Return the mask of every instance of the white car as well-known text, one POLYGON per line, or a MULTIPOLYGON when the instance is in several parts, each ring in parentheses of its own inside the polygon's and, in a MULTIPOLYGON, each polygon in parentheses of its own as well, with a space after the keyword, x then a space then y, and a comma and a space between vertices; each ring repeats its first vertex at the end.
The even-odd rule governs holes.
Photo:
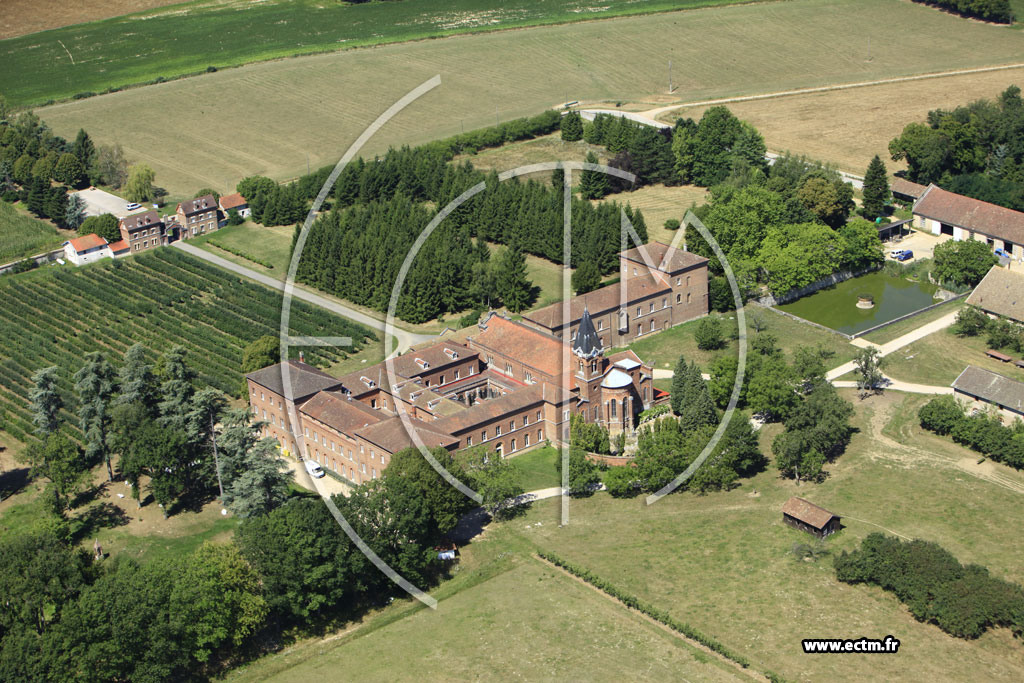
POLYGON ((141 208, 141 204, 133 202, 126 204, 126 210, 129 211, 133 211, 141 208))
POLYGON ((312 460, 306 459, 304 462, 307 472, 314 478, 321 478, 325 476, 325 473, 319 464, 312 460))

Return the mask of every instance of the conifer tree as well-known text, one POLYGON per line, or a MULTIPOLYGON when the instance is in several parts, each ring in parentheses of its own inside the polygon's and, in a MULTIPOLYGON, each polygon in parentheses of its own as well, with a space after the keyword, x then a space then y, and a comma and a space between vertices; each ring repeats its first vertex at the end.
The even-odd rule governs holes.
POLYGON ((43 438, 57 431, 60 425, 59 413, 64 404, 58 389, 57 374, 58 368, 53 366, 36 371, 32 376, 34 387, 29 393, 30 407, 37 434, 43 438))
POLYGON ((108 412, 110 405, 110 400, 115 388, 115 371, 99 351, 85 354, 85 364, 74 374, 75 388, 79 402, 79 410, 80 428, 85 437, 85 455, 89 463, 101 460, 105 462, 108 473, 108 480, 113 482, 113 475, 108 437, 108 412))
POLYGON ((163 355, 160 360, 159 373, 161 380, 159 409, 162 422, 166 425, 182 431, 186 429, 186 421, 194 391, 192 381, 196 375, 185 363, 186 350, 182 347, 176 346, 163 355))
POLYGON ((116 406, 138 403, 148 411, 152 411, 157 401, 157 383, 151 366, 147 362, 145 356, 145 349, 142 344, 136 343, 129 348, 124 357, 124 364, 120 369, 118 378, 121 394, 112 402, 116 406))
POLYGON ((877 154, 871 161, 866 171, 863 186, 863 207, 862 212, 865 217, 871 219, 883 215, 886 204, 890 196, 890 189, 887 177, 887 172, 884 164, 877 154))
POLYGON ((517 313, 525 309, 529 304, 532 298, 532 283, 527 277, 526 263, 525 256, 517 244, 507 248, 502 255, 498 265, 497 278, 499 294, 505 306, 513 313, 517 313))
POLYGON ((583 125, 581 116, 577 111, 571 110, 562 117, 560 126, 561 132, 561 139, 564 141, 577 141, 582 139, 583 135, 583 125))
MULTIPOLYGON (((607 195, 609 191, 609 176, 603 172, 597 171, 583 170, 581 173, 579 188, 581 198, 589 200, 596 199, 600 199, 607 195)), ((590 151, 586 156, 586 163, 598 164, 599 160, 594 152, 590 151)))
POLYGON ((586 260, 578 265, 572 276, 572 287, 577 295, 585 294, 598 288, 601 283, 601 275, 597 265, 593 260, 586 260))

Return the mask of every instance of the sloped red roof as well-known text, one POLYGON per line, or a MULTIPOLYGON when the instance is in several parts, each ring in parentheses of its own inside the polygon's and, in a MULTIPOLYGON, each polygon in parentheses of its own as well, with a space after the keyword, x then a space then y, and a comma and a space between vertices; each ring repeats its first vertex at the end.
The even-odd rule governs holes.
POLYGON ((233 208, 237 208, 241 206, 246 206, 247 202, 241 194, 236 192, 232 194, 223 196, 219 199, 221 208, 226 211, 233 208))
POLYGON ((130 247, 127 241, 122 239, 118 241, 109 244, 111 250, 115 253, 119 253, 123 251, 128 251, 130 247))
POLYGON ((687 251, 681 248, 674 248, 670 245, 657 241, 653 241, 648 244, 633 248, 621 253, 621 257, 636 263, 645 265, 649 264, 668 273, 674 273, 689 268, 707 263, 708 259, 692 252, 687 251))
POLYGON ((563 342, 545 332, 510 320, 496 314, 492 314, 480 323, 481 331, 468 339, 469 345, 484 354, 489 350, 499 353, 529 366, 553 378, 559 377, 563 373, 562 362, 563 342))
POLYGON ((92 249, 98 248, 107 245, 106 240, 94 233, 75 238, 69 241, 76 253, 82 253, 92 249))
POLYGON ((785 503, 782 509, 783 513, 800 521, 804 522, 817 529, 823 529, 835 515, 829 511, 814 504, 802 498, 794 496, 785 503))
MULTIPOLYGON (((603 315, 620 307, 622 303, 621 282, 605 286, 582 295, 575 296, 570 299, 570 324, 575 324, 581 320, 584 309, 588 310, 592 316, 603 315)), ((626 275, 626 305, 638 302, 659 294, 664 294, 671 291, 671 287, 659 277, 655 277, 647 268, 635 275, 626 275)), ((564 302, 558 302, 537 310, 522 314, 524 318, 550 330, 555 330, 563 325, 563 310, 564 302)))
POLYGON ((947 191, 932 183, 915 203, 913 209, 914 214, 1018 244, 1024 243, 1024 213, 947 191))

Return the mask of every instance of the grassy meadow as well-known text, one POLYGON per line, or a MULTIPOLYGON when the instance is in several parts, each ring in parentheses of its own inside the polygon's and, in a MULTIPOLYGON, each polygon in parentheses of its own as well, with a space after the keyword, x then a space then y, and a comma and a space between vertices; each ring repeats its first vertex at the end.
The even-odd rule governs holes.
MULTIPOLYGON (((534 114, 569 99, 595 103, 640 102, 653 106, 1019 61, 1020 32, 957 18, 924 6, 896 0, 797 0, 743 5, 453 37, 268 62, 46 107, 37 112, 61 135, 72 138, 82 126, 101 144, 121 143, 129 159, 153 166, 158 184, 174 194, 189 195, 205 185, 227 192, 245 175, 262 174, 281 179, 295 177, 312 168, 336 162, 348 145, 384 110, 411 89, 439 73, 443 84, 397 115, 363 150, 375 154, 394 144, 416 144, 512 118, 534 114), (898 41, 881 39, 879 24, 916 28, 900 32, 898 41), (675 92, 666 94, 666 66, 673 60, 675 92), (167 103, 188 98, 199 106, 177 107, 169 117, 167 103), (865 59, 867 37, 873 37, 871 62, 865 59)), ((51 82, 13 67, 2 76, 28 87, 51 82)), ((421 9, 423 2, 362 4, 354 11, 421 9)), ((56 64, 63 51, 45 60, 40 55, 52 46, 36 35, 32 52, 45 64, 56 64)), ((160 43, 141 43, 137 34, 127 39, 156 51, 160 43)), ((772 148, 789 146, 773 139, 769 129, 766 140, 772 148)), ((10 86, 0 81, 0 91, 17 100, 10 86)), ((146 65, 133 47, 131 64, 146 65)), ((767 112, 779 103, 759 103, 767 112)), ((140 31, 152 22, 136 21, 140 31)), ((850 114, 843 108, 834 117, 850 114)))
MULTIPOLYGON (((738 351, 738 342, 730 337, 730 330, 736 330, 735 314, 711 314, 719 318, 722 331, 728 340, 723 350, 707 351, 698 349, 693 335, 699 320, 691 321, 647 337, 638 339, 628 347, 657 369, 674 369, 680 355, 696 363, 706 371, 711 361, 719 355, 729 355, 735 357, 738 351)), ((787 354, 791 354, 799 345, 819 346, 833 352, 832 358, 825 363, 829 368, 853 359, 857 349, 839 335, 793 320, 770 309, 750 304, 745 307, 748 341, 748 355, 750 341, 757 333, 752 326, 755 316, 764 322, 763 332, 775 335, 778 346, 787 354)))
MULTIPOLYGON (((30 256, 59 247, 67 238, 52 225, 20 211, 14 205, 0 201, 0 263, 6 263, 19 258, 30 256)), ((65 232, 68 236, 74 236, 69 232, 65 232)))
MULTIPOLYGON (((820 485, 780 480, 772 467, 728 492, 671 495, 648 507, 639 499, 616 500, 603 493, 570 502, 570 524, 561 528, 559 500, 537 502, 523 516, 490 527, 463 549, 455 576, 431 592, 441 602, 436 613, 404 599, 334 637, 305 643, 254 663, 232 676, 236 680, 303 680, 342 671, 354 677, 391 680, 409 676, 495 679, 526 678, 709 680, 773 670, 787 680, 973 680, 1014 681, 1024 676, 1022 645, 1005 629, 992 630, 973 642, 954 638, 930 624, 917 622, 894 596, 874 587, 836 582, 830 557, 855 547, 872 530, 936 541, 965 562, 974 562, 1011 581, 1024 582, 1019 533, 1024 474, 990 462, 978 464, 976 454, 919 428, 915 415, 928 397, 892 393, 859 401, 851 390, 841 392, 856 405, 855 433, 847 452, 828 467, 829 475, 820 485), (693 653, 687 643, 665 633, 650 641, 647 622, 591 590, 535 562, 536 549, 549 550, 682 620, 750 660, 751 672, 725 668, 717 658, 693 653), (825 541, 826 556, 816 561, 795 560, 792 547, 814 539, 783 524, 779 508, 792 495, 801 495, 843 516, 843 531, 825 541), (902 641, 898 656, 807 657, 799 640, 810 637, 886 637, 902 641), (579 627, 579 614, 586 614, 586 628, 579 627)), ((760 434, 766 453, 779 425, 766 425, 760 434)))
POLYGON ((282 226, 266 227, 248 221, 239 225, 223 227, 214 232, 191 239, 189 243, 203 248, 225 259, 273 277, 283 280, 287 274, 294 226, 282 226), (238 254, 244 254, 252 258, 247 258, 238 254), (272 267, 265 267, 264 262, 272 267))
MULTIPOLYGON (((1020 381, 1024 381, 1024 372, 1010 363, 1005 363, 989 358, 985 353, 988 348, 985 335, 974 337, 958 337, 947 328, 931 334, 887 356, 882 370, 893 379, 930 385, 949 386, 968 365, 975 365, 1020 381)), ((1017 356, 1011 352, 1012 357, 1017 356)))

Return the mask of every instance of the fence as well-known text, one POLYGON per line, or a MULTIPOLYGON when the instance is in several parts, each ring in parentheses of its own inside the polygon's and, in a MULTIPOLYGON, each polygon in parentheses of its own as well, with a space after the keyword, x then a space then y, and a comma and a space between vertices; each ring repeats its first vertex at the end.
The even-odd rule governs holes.
POLYGON ((6 264, 0 265, 0 275, 8 273, 19 263, 26 260, 34 260, 37 265, 42 265, 56 260, 64 255, 64 250, 61 248, 49 252, 45 252, 37 255, 16 260, 6 264))
POLYGON ((884 328, 896 323, 913 317, 925 312, 936 308, 965 297, 969 295, 970 291, 955 295, 943 301, 928 306, 867 329, 856 333, 850 336, 851 339, 855 339, 884 328))

